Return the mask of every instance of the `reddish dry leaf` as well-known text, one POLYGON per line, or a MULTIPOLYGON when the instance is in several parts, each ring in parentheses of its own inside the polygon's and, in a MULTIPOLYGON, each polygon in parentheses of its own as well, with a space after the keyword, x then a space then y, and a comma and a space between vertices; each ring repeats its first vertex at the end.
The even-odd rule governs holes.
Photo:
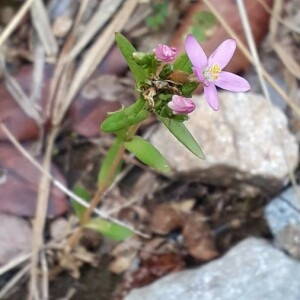
MULTIPOLYGON (((2 143, 0 145, 0 169, 3 173, 0 183, 1 190, 0 203, 0 211, 20 216, 33 217, 35 214, 36 208, 37 192, 40 179, 41 173, 11 145, 2 143)), ((52 185, 51 190, 47 215, 49 217, 54 217, 65 213, 68 209, 68 202, 64 194, 52 185)), ((56 167, 52 166, 52 173, 56 179, 65 184, 66 184, 65 180, 56 167)), ((38 161, 41 163, 42 159, 38 157, 38 161)))
MULTIPOLYGON (((73 125, 72 128, 85 136, 94 136, 98 134, 99 130, 99 125, 106 115, 107 111, 113 111, 121 107, 119 103, 108 103, 104 101, 100 101, 99 97, 91 101, 79 95, 73 108, 71 113, 73 125)), ((21 141, 29 140, 38 138, 39 130, 35 122, 25 114, 15 101, 7 90, 3 82, 0 82, 0 120, 3 121, 17 139, 21 141)), ((101 74, 123 74, 127 67, 126 63, 118 50, 114 47, 105 58, 93 76, 91 80, 101 74)), ((17 73, 13 75, 27 95, 30 97, 32 81, 32 65, 28 65, 21 68, 17 73)), ((41 112, 45 113, 45 107, 48 100, 49 92, 49 86, 53 71, 53 66, 49 65, 45 65, 44 71, 44 81, 41 95, 42 103, 38 103, 41 107, 41 112)), ((7 137, 0 130, 0 141, 7 141, 7 137)))
POLYGON ((142 266, 133 274, 132 279, 132 288, 140 287, 150 283, 157 279, 170 273, 182 270, 185 266, 183 259, 179 254, 171 253, 164 254, 157 254, 153 255, 147 260, 142 262, 142 266))
POLYGON ((186 246, 189 253, 195 258, 199 260, 204 261, 210 260, 216 257, 218 253, 215 248, 214 239, 211 231, 204 219, 204 217, 202 214, 194 212, 188 217, 183 229, 183 235, 186 246))
MULTIPOLYGON (((37 138, 38 134, 38 128, 34 120, 29 118, 19 107, 6 90, 2 83, 0 86, 0 118, 5 124, 15 137, 19 140, 26 140, 30 139, 37 138)), ((7 140, 6 135, 0 130, 0 141, 3 141, 7 140)))
MULTIPOLYGON (((11 95, 7 90, 3 81, 0 85, 0 120, 3 121, 16 138, 21 141, 26 140, 33 139, 37 138, 39 133, 38 128, 34 120, 27 116, 23 111, 18 105, 11 95)), ((32 70, 32 66, 29 65, 22 68, 17 72, 19 73, 13 75, 27 95, 30 96, 31 90, 32 70)), ((52 71, 50 66, 45 66, 45 83, 43 86, 42 93, 43 105, 44 107, 49 87, 47 83, 49 79, 50 75, 52 71)), ((6 135, 0 130, 0 141, 6 141, 7 139, 6 135)), ((45 113, 45 110, 41 108, 41 113, 45 113)))
POLYGON ((121 109, 122 104, 126 104, 134 101, 135 98, 133 86, 128 87, 123 85, 119 78, 113 75, 94 75, 87 83, 79 94, 71 107, 70 115, 73 130, 86 137, 91 137, 99 135, 100 130, 99 130, 101 122, 107 117, 107 113, 121 109))
POLYGON ((23 219, 18 217, 0 213, 0 265, 4 264, 18 255, 22 253, 26 253, 30 252, 31 248, 31 229, 27 221, 23 219))
MULTIPOLYGON (((247 11, 256 44, 259 45, 261 41, 264 37, 268 30, 269 18, 270 16, 261 5, 258 0, 254 0, 250 1, 245 1, 247 11)), ((217 0, 211 0, 212 5, 217 9, 245 44, 247 45, 246 39, 237 6, 236 1, 232 0, 225 0, 221 1, 217 0)), ((180 51, 184 51, 184 40, 186 36, 190 31, 196 14, 202 11, 210 11, 202 2, 197 2, 192 4, 186 14, 182 23, 178 30, 175 34, 170 44, 178 47, 180 51)), ((206 53, 210 54, 226 39, 230 37, 223 27, 219 25, 207 40, 201 44, 206 53)), ((246 70, 249 66, 249 62, 239 49, 234 53, 234 57, 226 68, 228 71, 236 73, 242 70, 246 70)), ((272 6, 272 0, 264 0, 268 6, 272 6)))

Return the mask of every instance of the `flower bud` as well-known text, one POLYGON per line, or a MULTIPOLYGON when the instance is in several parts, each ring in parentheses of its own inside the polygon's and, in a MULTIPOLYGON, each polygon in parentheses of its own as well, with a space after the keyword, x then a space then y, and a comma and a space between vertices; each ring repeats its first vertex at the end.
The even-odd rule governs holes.
POLYGON ((171 109, 173 114, 175 115, 179 115, 188 114, 192 112, 196 107, 196 106, 192 100, 188 98, 182 97, 177 95, 173 95, 172 98, 172 100, 167 104, 170 109, 171 109))
POLYGON ((166 45, 160 44, 153 50, 153 51, 157 60, 165 62, 170 62, 175 59, 177 49, 174 47, 170 47, 166 45))

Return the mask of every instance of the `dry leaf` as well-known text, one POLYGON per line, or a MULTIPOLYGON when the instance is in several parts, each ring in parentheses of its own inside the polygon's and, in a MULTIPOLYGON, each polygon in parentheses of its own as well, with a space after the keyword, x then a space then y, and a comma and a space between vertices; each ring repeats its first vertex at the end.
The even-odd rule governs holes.
MULTIPOLYGON (((1 189, 0 204, 0 211, 20 216, 32 217, 35 215, 36 209, 37 192, 40 179, 41 173, 11 145, 4 143, 0 143, 0 169, 3 169, 4 177, 0 184, 1 189)), ((61 215, 68 211, 68 202, 64 194, 58 189, 52 185, 50 196, 47 216, 50 217, 61 215)), ((52 166, 51 170, 54 177, 66 186, 65 180, 56 167, 52 166)), ((41 162, 41 158, 36 159, 41 162)))
POLYGON ((212 233, 206 222, 204 217, 202 214, 194 212, 188 217, 183 229, 183 235, 186 246, 189 253, 195 258, 202 261, 206 261, 214 258, 219 254, 216 250, 212 233))
POLYGON ((167 234, 176 229, 177 229, 182 226, 184 219, 183 213, 173 207, 172 204, 161 204, 157 206, 156 206, 153 213, 153 216, 151 220, 151 230, 156 233, 161 234, 167 234))

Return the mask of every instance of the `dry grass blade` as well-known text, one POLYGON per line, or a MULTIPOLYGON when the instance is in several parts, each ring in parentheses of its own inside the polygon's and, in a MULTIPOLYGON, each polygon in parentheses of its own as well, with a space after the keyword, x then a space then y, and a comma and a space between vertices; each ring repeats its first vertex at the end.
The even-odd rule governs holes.
MULTIPOLYGON (((31 267, 31 275, 29 295, 29 299, 33 299, 36 292, 38 293, 37 285, 38 283, 38 269, 39 253, 43 243, 42 240, 46 219, 47 210, 48 206, 48 201, 50 190, 50 178, 44 174, 43 175, 39 183, 38 192, 37 207, 36 212, 36 216, 33 228, 32 254, 31 267)), ((49 173, 51 164, 53 146, 58 132, 58 128, 54 127, 49 134, 47 144, 46 151, 43 163, 43 167, 46 172, 49 173)), ((37 299, 40 299, 39 295, 37 299)))
POLYGON ((51 58, 55 58, 58 52, 58 46, 55 38, 53 34, 48 16, 47 12, 43 3, 41 0, 35 0, 35 1, 32 6, 31 11, 33 25, 41 41, 47 55, 51 58))
POLYGON ((95 42, 91 48, 86 54, 83 60, 76 73, 72 82, 68 93, 60 110, 63 115, 73 99, 78 92, 84 82, 86 81, 96 68, 112 45, 114 41, 114 33, 121 30, 132 13, 138 2, 138 0, 127 0, 119 11, 115 16, 113 20, 109 23, 103 32, 95 42))
MULTIPOLYGON (((277 20, 283 25, 292 31, 296 33, 300 34, 300 28, 290 23, 283 19, 278 15, 274 15, 271 8, 266 5, 266 3, 262 0, 257 0, 262 6, 271 16, 277 20)), ((276 1, 275 4, 276 6, 276 1)))
MULTIPOLYGON (((253 58, 251 54, 247 48, 231 27, 230 27, 226 21, 211 2, 208 0, 202 0, 205 4, 212 12, 216 17, 220 23, 230 36, 236 40, 238 46, 243 53, 252 64, 254 64, 254 62, 253 58)), ((300 109, 293 101, 285 92, 274 80, 270 74, 261 66, 262 73, 264 77, 276 91, 286 102, 297 115, 300 116, 300 109)))
POLYGON ((282 47, 277 41, 273 40, 271 43, 273 48, 282 62, 292 75, 293 74, 296 78, 300 79, 300 65, 293 59, 292 54, 288 52, 288 50, 282 47))
POLYGON ((30 264, 28 264, 25 266, 10 279, 4 286, 1 290, 0 293, 0 299, 4 299, 13 287, 17 285, 20 280, 27 274, 30 269, 30 264))
POLYGON ((44 80, 44 69, 45 59, 44 50, 40 43, 36 42, 34 46, 33 55, 33 71, 32 82, 30 99, 34 106, 41 98, 42 89, 44 80))
POLYGON ((28 11, 35 0, 27 0, 22 6, 14 17, 10 22, 4 29, 0 36, 0 48, 2 45, 10 35, 16 28, 21 20, 25 15, 28 11))
POLYGON ((270 24, 270 31, 271 43, 274 50, 277 54, 281 61, 286 67, 296 78, 300 79, 300 67, 298 63, 293 59, 292 54, 293 53, 289 53, 289 50, 282 47, 278 42, 276 38, 276 36, 278 28, 279 17, 282 11, 283 4, 283 0, 278 0, 276 1, 275 1, 272 13, 272 16, 270 24))
POLYGON ((42 249, 41 252, 41 262, 42 280, 42 299, 49 299, 49 276, 48 265, 46 256, 45 249, 42 249))
POLYGON ((64 60, 68 61, 75 59, 92 39, 102 28, 115 12, 122 2, 124 0, 117 0, 113 1, 109 0, 103 0, 99 5, 97 10, 90 21, 86 25, 81 35, 82 36, 79 41, 78 41, 70 52, 64 60))
MULTIPOLYGON (((243 0, 236 0, 237 2, 243 25, 249 45, 253 56, 254 64, 256 68, 262 88, 265 97, 269 104, 270 118, 273 126, 275 127, 275 120, 273 116, 273 112, 271 109, 272 103, 267 86, 265 80, 263 76, 262 68, 257 51, 254 40, 250 25, 245 6, 243 0)), ((284 145, 279 137, 277 133, 277 141, 280 146, 282 150, 283 155, 287 167, 288 173, 297 197, 300 206, 300 193, 299 189, 297 185, 296 179, 292 169, 291 168, 288 161, 286 151, 284 145)))
POLYGON ((60 109, 61 102, 64 101, 66 92, 65 93, 65 89, 69 87, 69 81, 66 87, 61 84, 61 79, 63 76, 66 80, 66 74, 69 74, 69 70, 73 68, 72 66, 74 62, 65 63, 65 59, 66 55, 70 52, 76 40, 75 36, 76 36, 80 26, 81 21, 85 11, 88 6, 89 0, 81 1, 79 9, 75 19, 73 28, 68 37, 62 49, 51 80, 49 97, 48 98, 48 103, 46 109, 46 115, 56 119, 51 121, 54 123, 60 123, 61 119, 61 114, 57 113, 60 109), (60 94, 58 98, 58 93, 60 94), (64 94, 62 94, 64 90, 64 94))
POLYGON ((18 256, 9 261, 4 265, 0 267, 0 276, 4 274, 10 270, 23 263, 29 259, 30 259, 31 255, 31 253, 24 253, 26 254, 21 254, 18 256))

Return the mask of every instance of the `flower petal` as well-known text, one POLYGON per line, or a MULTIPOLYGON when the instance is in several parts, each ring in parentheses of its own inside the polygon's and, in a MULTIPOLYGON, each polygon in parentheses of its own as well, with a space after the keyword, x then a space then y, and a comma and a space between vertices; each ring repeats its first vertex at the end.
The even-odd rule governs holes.
POLYGON ((214 84, 213 85, 212 83, 207 86, 204 86, 204 93, 206 100, 208 103, 212 108, 212 109, 216 111, 219 110, 218 98, 217 94, 217 90, 214 84))
POLYGON ((208 60, 208 65, 209 67, 216 63, 223 69, 229 62, 231 59, 235 51, 236 47, 236 41, 233 39, 227 39, 211 54, 208 60))
POLYGON ((218 79, 214 81, 214 84, 219 87, 233 92, 244 92, 248 91, 252 88, 251 87, 248 81, 241 77, 235 74, 228 72, 223 71, 219 73, 219 77, 218 79))
POLYGON ((194 74, 198 79, 199 81, 203 83, 205 79, 204 80, 203 72, 199 69, 195 67, 192 68, 192 69, 194 73, 194 74))
POLYGON ((186 52, 193 66, 196 67, 201 70, 202 69, 207 66, 207 57, 202 48, 198 42, 193 36, 189 34, 186 39, 185 44, 185 46, 186 52))

